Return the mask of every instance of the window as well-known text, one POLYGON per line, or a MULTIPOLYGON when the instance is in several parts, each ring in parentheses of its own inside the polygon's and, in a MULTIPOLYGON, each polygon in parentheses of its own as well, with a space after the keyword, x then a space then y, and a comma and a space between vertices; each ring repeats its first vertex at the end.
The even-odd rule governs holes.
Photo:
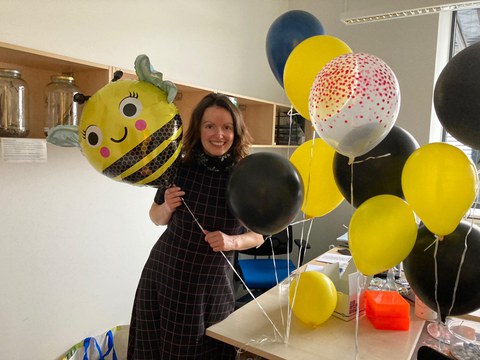
MULTIPOLYGON (((452 40, 450 48, 450 59, 463 49, 479 41, 480 41, 480 9, 466 9, 453 12, 452 33, 452 40)), ((473 149, 461 143, 444 130, 443 135, 443 141, 451 144, 459 148, 469 156, 479 170, 480 168, 480 150, 473 149)), ((475 208, 480 210, 480 194, 479 194, 474 204, 475 208)), ((475 215, 480 215, 478 210, 475 215)))

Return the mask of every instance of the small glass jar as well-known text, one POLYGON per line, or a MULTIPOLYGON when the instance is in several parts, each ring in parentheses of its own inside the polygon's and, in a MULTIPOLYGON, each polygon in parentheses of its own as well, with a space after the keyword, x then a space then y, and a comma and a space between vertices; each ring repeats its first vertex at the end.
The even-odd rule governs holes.
POLYGON ((59 125, 67 125, 78 126, 80 119, 80 105, 73 100, 75 94, 79 92, 79 88, 75 84, 74 77, 69 75, 51 75, 51 82, 46 87, 46 95, 45 97, 47 109, 47 113, 44 125, 44 132, 47 136, 49 129, 59 125))
POLYGON ((0 71, 0 137, 27 137, 29 130, 29 118, 28 114, 29 108, 28 84, 21 78, 21 72, 18 70, 1 68, 0 71))

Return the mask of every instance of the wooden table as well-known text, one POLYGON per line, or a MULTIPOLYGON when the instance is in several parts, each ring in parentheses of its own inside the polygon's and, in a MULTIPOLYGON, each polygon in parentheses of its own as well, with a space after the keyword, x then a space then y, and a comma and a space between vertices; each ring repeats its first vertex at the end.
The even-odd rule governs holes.
POLYGON ((268 359, 316 360, 323 359, 333 359, 405 360, 410 359, 425 322, 414 315, 414 307, 411 303, 410 327, 409 331, 376 330, 364 315, 359 317, 357 343, 356 340, 356 319, 347 322, 332 316, 327 321, 316 328, 309 327, 300 322, 292 312, 289 338, 287 343, 283 341, 279 335, 275 336, 274 328, 260 307, 260 304, 284 338, 287 326, 282 323, 286 324, 288 316, 287 297, 288 290, 281 286, 277 286, 257 298, 259 305, 253 300, 233 313, 225 320, 208 328, 206 334, 214 338, 268 359))

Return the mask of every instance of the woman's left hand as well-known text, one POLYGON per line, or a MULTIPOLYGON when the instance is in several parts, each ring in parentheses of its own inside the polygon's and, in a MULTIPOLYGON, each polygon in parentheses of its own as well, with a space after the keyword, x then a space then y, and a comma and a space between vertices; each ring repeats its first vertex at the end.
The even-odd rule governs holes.
POLYGON ((220 231, 213 231, 211 232, 205 231, 205 241, 209 244, 213 251, 217 252, 222 251, 231 251, 236 249, 236 236, 231 236, 224 233, 220 231))

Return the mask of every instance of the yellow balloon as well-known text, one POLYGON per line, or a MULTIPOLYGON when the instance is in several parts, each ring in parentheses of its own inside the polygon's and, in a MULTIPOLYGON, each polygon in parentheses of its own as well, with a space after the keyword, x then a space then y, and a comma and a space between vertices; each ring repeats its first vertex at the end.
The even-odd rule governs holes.
POLYGON ((326 321, 333 313, 337 303, 337 292, 334 284, 328 276, 322 273, 315 271, 307 271, 301 273, 291 283, 289 291, 289 301, 293 312, 297 318, 305 324, 314 327, 318 326, 326 321))
POLYGON ((332 36, 326 35, 317 35, 304 40, 295 47, 287 58, 284 69, 284 87, 287 96, 294 107, 305 119, 310 119, 309 110, 309 97, 311 88, 317 74, 329 61, 341 55, 352 52, 348 45, 341 40, 332 36))
POLYGON ((418 228, 412 208, 402 199, 393 195, 378 195, 367 200, 358 207, 352 216, 349 226, 348 236, 350 249, 356 266, 361 273, 368 276, 382 272, 397 265, 406 258, 413 248, 416 240, 418 228))
POLYGON ((432 143, 423 146, 412 153, 407 160, 402 171, 402 189, 406 200, 428 229, 433 233, 440 236, 444 236, 453 232, 471 206, 475 199, 478 186, 478 178, 475 166, 468 156, 455 146, 445 143, 432 143))
POLYGON ((156 86, 146 81, 119 80, 105 85, 88 99, 83 110, 79 126, 80 146, 83 154, 89 162, 97 171, 114 180, 140 186, 151 186, 155 187, 173 184, 176 173, 176 168, 181 155, 183 127, 178 110, 174 104, 168 102, 167 93, 156 86))
POLYGON ((320 217, 327 214, 339 206, 344 199, 335 181, 333 170, 333 162, 335 150, 331 147, 322 139, 316 139, 307 141, 298 147, 291 156, 290 160, 300 173, 304 187, 304 198, 302 210, 308 218, 315 217, 320 217))

